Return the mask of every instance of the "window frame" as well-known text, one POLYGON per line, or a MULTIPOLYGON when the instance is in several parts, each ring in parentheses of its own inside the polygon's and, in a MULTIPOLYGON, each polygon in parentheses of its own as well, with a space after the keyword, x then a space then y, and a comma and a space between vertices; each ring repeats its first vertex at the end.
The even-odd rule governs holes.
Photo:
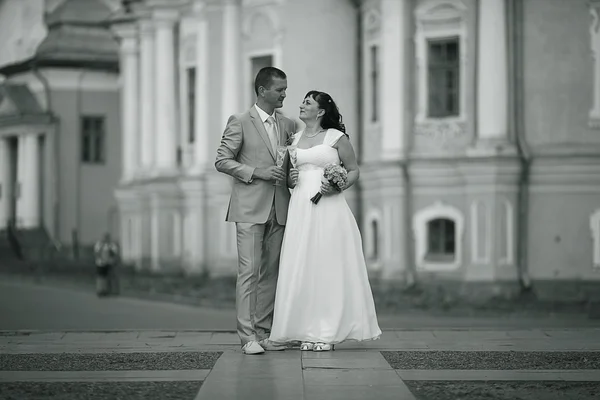
POLYGON ((377 43, 372 43, 368 44, 369 54, 369 93, 370 115, 369 120, 370 124, 379 124, 381 117, 378 108, 380 105, 379 96, 380 98, 381 76, 381 62, 380 58, 381 52, 381 46, 377 43))
POLYGON ((184 67, 185 75, 185 96, 186 98, 185 107, 187 107, 186 123, 185 125, 187 134, 186 136, 187 140, 186 144, 194 144, 196 137, 196 126, 197 122, 195 109, 198 95, 196 92, 197 66, 193 65, 188 65, 184 67), (190 79, 192 75, 194 79, 190 79), (191 74, 192 70, 194 74, 191 74))
POLYGON ((460 53, 460 38, 456 36, 454 37, 427 39, 428 62, 427 67, 427 118, 433 119, 454 118, 460 116, 460 61, 459 57, 460 53), (432 46, 443 46, 445 60, 434 61, 432 59, 432 46), (447 54, 449 44, 455 44, 457 48, 457 55, 455 60, 449 62, 447 54), (441 98, 441 104, 439 109, 434 109, 435 104, 432 100, 432 97, 441 98), (453 89, 449 88, 450 79, 447 77, 450 71, 454 76, 454 82, 453 89), (453 96, 453 101, 454 109, 450 109, 448 102, 449 96, 453 96), (436 80, 442 85, 434 86, 436 80))
POLYGON ((458 208, 439 201, 434 203, 418 211, 413 217, 412 222, 412 226, 415 238, 415 261, 418 270, 433 271, 452 271, 457 269, 463 264, 464 245, 463 241, 465 230, 465 218, 462 212, 458 208), (454 239, 455 247, 455 252, 452 260, 429 260, 427 257, 429 238, 428 223, 433 220, 441 218, 452 220, 455 225, 454 239))
POLYGON ((431 0, 422 3, 415 11, 415 18, 416 30, 414 38, 415 43, 417 99, 415 121, 416 127, 443 124, 455 124, 461 126, 467 122, 467 73, 468 69, 467 20, 468 8, 459 0, 431 0), (430 117, 429 104, 429 98, 430 90, 428 80, 429 65, 428 54, 430 41, 450 39, 451 38, 458 38, 459 51, 458 55, 459 73, 458 71, 459 92, 458 115, 443 117, 430 117))
POLYGON ((107 141, 106 116, 98 114, 84 114, 80 116, 80 163, 88 165, 106 165, 108 161, 107 158, 107 141), (86 121, 90 121, 101 122, 101 128, 99 131, 96 126, 92 131, 86 131, 86 121), (99 138, 101 142, 100 146, 97 142, 99 138), (100 148, 100 152, 98 156, 97 149, 100 148), (90 154, 86 157, 86 150, 90 154), (86 141, 89 137, 90 141, 86 143, 86 141), (96 151, 94 155, 94 150, 96 151))
POLYGON ((425 256, 425 260, 432 262, 453 262, 456 256, 456 223, 451 219, 442 217, 430 219, 426 224, 427 230, 427 250, 425 256), (434 246, 432 244, 433 225, 436 221, 440 221, 440 240, 436 242, 434 246), (452 229, 452 250, 448 251, 446 248, 449 232, 447 229, 452 229), (431 247, 437 247, 439 248, 434 249, 431 247))

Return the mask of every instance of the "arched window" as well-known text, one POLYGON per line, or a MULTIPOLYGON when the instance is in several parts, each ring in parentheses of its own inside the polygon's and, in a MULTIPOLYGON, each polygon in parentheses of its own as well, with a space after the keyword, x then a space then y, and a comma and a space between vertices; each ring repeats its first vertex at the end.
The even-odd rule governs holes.
POLYGON ((427 236, 428 240, 427 247, 427 251, 425 257, 425 261, 438 262, 453 262, 455 257, 456 249, 456 245, 455 241, 456 231, 455 224, 453 220, 445 218, 437 218, 427 222, 427 236))
POLYGON ((418 211, 413 217, 413 229, 415 236, 415 259, 418 269, 433 271, 450 271, 459 268, 463 260, 464 217, 462 212, 455 207, 439 201, 418 211))

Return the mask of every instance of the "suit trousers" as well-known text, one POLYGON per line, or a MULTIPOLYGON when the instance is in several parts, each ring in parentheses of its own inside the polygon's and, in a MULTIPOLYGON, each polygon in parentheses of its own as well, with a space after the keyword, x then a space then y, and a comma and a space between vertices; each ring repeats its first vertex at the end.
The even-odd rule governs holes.
POLYGON ((273 204, 267 221, 263 224, 245 223, 236 222, 238 257, 238 269, 236 291, 237 329, 242 345, 254 340, 259 341, 269 337, 272 324, 281 248, 285 226, 277 224, 275 209, 273 204))

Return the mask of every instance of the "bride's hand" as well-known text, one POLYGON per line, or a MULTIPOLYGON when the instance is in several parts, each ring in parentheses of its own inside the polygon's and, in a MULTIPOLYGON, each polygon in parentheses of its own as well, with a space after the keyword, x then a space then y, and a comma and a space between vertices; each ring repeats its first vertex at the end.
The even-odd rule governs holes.
POLYGON ((298 181, 299 173, 298 169, 292 168, 290 171, 289 175, 291 180, 294 185, 296 185, 298 181))
POLYGON ((339 191, 334 188, 326 179, 322 178, 321 183, 322 183, 320 191, 324 196, 331 195, 339 193, 339 191))

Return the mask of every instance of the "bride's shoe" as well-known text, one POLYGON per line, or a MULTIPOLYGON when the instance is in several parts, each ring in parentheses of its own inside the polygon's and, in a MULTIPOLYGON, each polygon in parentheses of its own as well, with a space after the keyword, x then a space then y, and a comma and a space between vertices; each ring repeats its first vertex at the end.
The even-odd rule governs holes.
POLYGON ((300 350, 303 351, 310 351, 314 349, 315 344, 310 342, 303 342, 302 344, 301 342, 300 350))
POLYGON ((335 350, 335 346, 333 344, 321 343, 315 343, 313 349, 313 351, 318 352, 328 351, 332 351, 335 350))

